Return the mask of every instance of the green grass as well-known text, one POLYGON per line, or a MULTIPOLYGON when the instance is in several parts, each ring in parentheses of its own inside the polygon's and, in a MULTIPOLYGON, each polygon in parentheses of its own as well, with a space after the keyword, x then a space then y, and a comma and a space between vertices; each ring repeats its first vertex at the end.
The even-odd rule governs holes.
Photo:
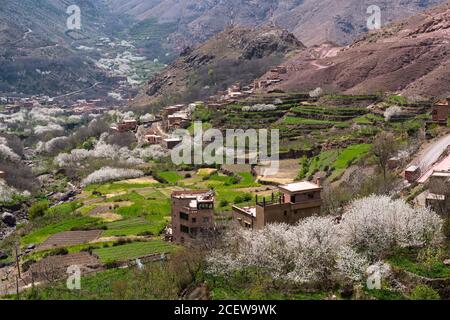
POLYGON ((427 264, 417 261, 417 252, 399 251, 394 255, 387 260, 395 267, 424 277, 431 278, 450 278, 450 266, 445 266, 442 261, 437 261, 427 264))
POLYGON ((132 218, 130 219, 123 220, 107 223, 106 225, 108 229, 102 232, 102 237, 121 236, 125 236, 138 235, 145 232, 152 232, 155 227, 144 218, 132 218))
POLYGON ((291 117, 289 116, 285 118, 284 117, 283 124, 288 125, 309 125, 313 126, 315 125, 322 126, 326 126, 330 127, 335 126, 348 126, 348 123, 344 122, 336 121, 321 120, 304 118, 296 117, 291 117))
POLYGON ((346 169, 364 156, 370 151, 371 145, 369 144, 360 144, 356 145, 352 145, 348 147, 338 154, 337 158, 332 165, 333 172, 329 179, 332 181, 338 180, 344 173, 346 169))
POLYGON ((371 145, 369 144, 358 144, 356 145, 352 145, 343 150, 338 156, 336 160, 333 164, 332 167, 335 169, 346 169, 353 163, 369 152, 371 145))
POLYGON ((158 173, 159 175, 160 176, 167 181, 172 184, 176 184, 179 181, 184 179, 184 177, 183 177, 176 172, 174 171, 168 171, 164 172, 160 172, 158 173))
MULTIPOLYGON (((128 281, 133 274, 133 269, 126 268, 128 269, 112 269, 92 274, 82 276, 81 281, 81 290, 68 290, 65 281, 50 286, 40 287, 37 288, 37 298, 41 300, 109 300, 115 298, 114 295, 115 284, 121 281, 128 281)), ((31 290, 30 290, 21 296, 23 297, 32 297, 31 290)))
POLYGON ((52 235, 61 232, 65 231, 69 231, 74 228, 81 227, 95 223, 99 223, 99 219, 91 217, 71 217, 64 221, 46 226, 35 230, 21 238, 21 244, 25 246, 31 244, 39 244, 43 242, 52 235))
POLYGON ((94 250, 93 253, 97 255, 101 261, 105 263, 115 261, 125 261, 141 257, 152 254, 161 253, 168 253, 173 252, 177 250, 177 246, 167 242, 160 240, 153 240, 148 242, 135 242, 127 244, 105 248, 102 248, 94 250))

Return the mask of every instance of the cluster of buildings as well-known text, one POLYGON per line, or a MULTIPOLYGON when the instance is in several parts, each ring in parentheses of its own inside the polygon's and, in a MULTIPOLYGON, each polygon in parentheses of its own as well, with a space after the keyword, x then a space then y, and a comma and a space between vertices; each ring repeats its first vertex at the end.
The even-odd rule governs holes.
POLYGON ((162 123, 162 128, 167 132, 172 132, 178 129, 188 128, 191 120, 191 115, 189 111, 187 106, 183 104, 179 104, 177 105, 169 106, 162 109, 161 113, 162 123))
MULTIPOLYGON (((319 181, 315 183, 305 181, 286 185, 282 185, 278 187, 280 195, 273 194, 269 200, 265 198, 260 199, 256 198, 255 206, 249 207, 243 207, 233 206, 232 219, 236 223, 244 228, 255 230, 263 229, 267 224, 276 223, 284 223, 293 225, 297 223, 302 219, 315 215, 319 215, 321 211, 322 201, 321 195, 322 189, 319 181)), ((174 191, 171 196, 172 208, 171 240, 177 243, 192 243, 205 237, 214 234, 216 227, 214 219, 214 192, 210 190, 186 190, 182 191, 174 191)))

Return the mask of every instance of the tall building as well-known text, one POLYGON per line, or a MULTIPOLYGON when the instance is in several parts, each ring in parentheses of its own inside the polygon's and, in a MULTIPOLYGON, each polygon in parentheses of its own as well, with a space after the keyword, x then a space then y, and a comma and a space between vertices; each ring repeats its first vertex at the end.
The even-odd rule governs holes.
POLYGON ((300 220, 307 217, 320 214, 322 202, 321 196, 322 188, 319 181, 315 183, 305 181, 286 185, 282 185, 278 187, 281 195, 276 197, 273 193, 270 200, 263 199, 261 200, 256 199, 256 205, 252 207, 245 207, 241 208, 233 205, 233 220, 237 222, 242 226, 251 229, 263 229, 267 224, 274 223, 280 223, 295 224, 300 220))
POLYGON ((172 241, 178 243, 184 243, 210 236, 214 228, 214 191, 196 190, 185 190, 183 191, 173 191, 171 196, 172 210, 172 241))

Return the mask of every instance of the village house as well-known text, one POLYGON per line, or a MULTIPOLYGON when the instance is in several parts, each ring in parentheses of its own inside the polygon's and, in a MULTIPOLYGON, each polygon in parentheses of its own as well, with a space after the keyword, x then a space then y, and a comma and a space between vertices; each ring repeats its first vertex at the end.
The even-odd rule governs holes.
POLYGON ((166 149, 171 150, 173 149, 182 142, 182 139, 178 138, 166 138, 168 139, 163 139, 162 144, 163 142, 163 145, 166 149))
POLYGON ((434 104, 433 109, 431 114, 432 116, 432 121, 443 125, 446 125, 447 123, 450 111, 450 96, 448 97, 447 97, 446 101, 438 101, 438 102, 434 104))
POLYGON ((447 213, 450 209, 450 171, 435 171, 430 177, 428 182, 429 192, 426 198, 426 206, 432 209, 439 214, 443 214, 447 213))
POLYGON ((306 181, 284 185, 280 185, 278 188, 281 194, 279 197, 272 194, 271 200, 262 199, 261 201, 256 198, 256 205, 252 207, 245 207, 241 208, 236 206, 232 206, 233 212, 233 220, 245 228, 254 229, 263 229, 267 224, 274 223, 280 223, 295 224, 301 219, 315 215, 319 215, 321 212, 322 201, 321 196, 322 188, 318 179, 317 183, 308 182, 306 181))
POLYGON ((214 230, 214 192, 206 190, 187 190, 183 191, 173 191, 171 195, 171 203, 172 209, 171 213, 172 217, 172 241, 176 243, 192 243, 195 239, 204 238, 210 236, 214 230))
POLYGON ((120 123, 111 126, 111 130, 116 131, 120 133, 122 133, 136 130, 138 125, 136 120, 132 119, 127 119, 129 120, 124 120, 120 123))
POLYGON ((405 171, 405 179, 410 183, 412 183, 416 181, 420 178, 421 174, 421 170, 419 166, 414 165, 410 165, 405 171))

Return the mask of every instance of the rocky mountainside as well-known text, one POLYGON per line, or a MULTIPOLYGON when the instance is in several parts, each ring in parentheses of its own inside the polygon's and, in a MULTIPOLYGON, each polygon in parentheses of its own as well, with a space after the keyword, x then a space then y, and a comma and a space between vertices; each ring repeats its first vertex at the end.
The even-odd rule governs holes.
POLYGON ((183 51, 178 59, 162 72, 149 81, 140 99, 140 103, 147 103, 157 98, 167 99, 166 103, 185 101, 192 101, 196 99, 201 99, 214 94, 219 90, 225 89, 236 81, 249 82, 265 73, 271 67, 279 64, 285 60, 288 55, 306 47, 290 33, 285 30, 271 26, 261 28, 249 29, 245 28, 231 27, 213 37, 202 45, 194 49, 188 48, 183 51))
POLYGON ((172 23, 177 25, 169 40, 173 46, 179 49, 187 44, 200 43, 231 25, 242 26, 257 26, 264 25, 270 22, 293 33, 300 41, 309 46, 329 41, 344 45, 350 44, 360 35, 367 31, 367 8, 372 5, 380 6, 383 25, 412 15, 430 6, 446 2, 444 0, 301 0, 184 0, 107 0, 115 12, 126 13, 138 19, 143 20, 150 18, 157 18, 159 23, 172 23))
MULTIPOLYGON (((446 96, 450 93, 449 85, 450 81, 450 2, 419 14, 396 24, 391 25, 378 32, 369 33, 364 38, 345 48, 339 48, 330 44, 308 48, 285 63, 289 73, 282 75, 283 81, 274 88, 285 90, 298 90, 303 91, 318 87, 333 91, 352 93, 398 92, 410 96, 418 95, 423 97, 446 96)), ((267 74, 263 78, 271 76, 267 74)))
POLYGON ((86 57, 86 52, 76 52, 75 48, 91 39, 105 35, 114 30, 114 26, 117 21, 103 1, 89 0, 78 1, 77 5, 81 8, 81 30, 67 30, 67 9, 71 3, 64 0, 23 0, 19 1, 7 0, 0 5, 0 92, 49 93, 55 93, 76 90, 101 79, 103 75, 96 69, 91 60, 86 57))

